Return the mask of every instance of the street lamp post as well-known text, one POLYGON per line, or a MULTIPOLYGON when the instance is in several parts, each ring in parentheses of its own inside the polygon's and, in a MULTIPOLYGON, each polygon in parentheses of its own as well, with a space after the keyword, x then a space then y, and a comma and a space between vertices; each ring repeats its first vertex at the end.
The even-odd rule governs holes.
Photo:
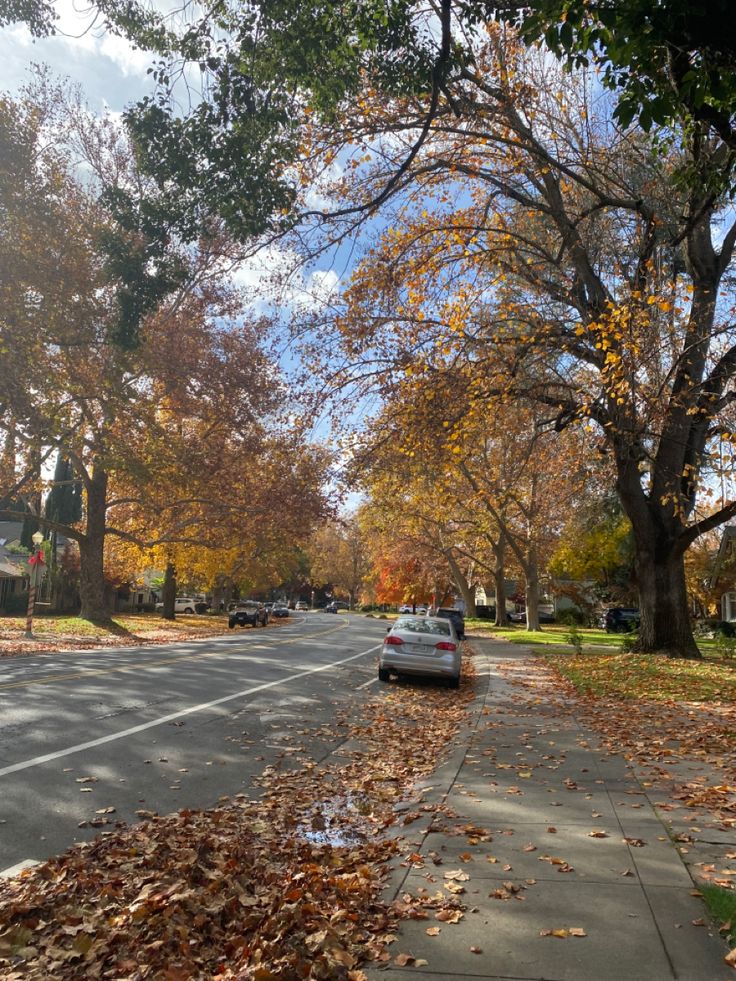
POLYGON ((30 581, 27 613, 25 634, 25 638, 29 639, 33 639, 33 620, 35 603, 37 588, 41 580, 42 574, 42 569, 44 562, 43 553, 40 547, 43 540, 43 536, 41 532, 37 531, 32 535, 32 539, 34 546, 34 550, 29 560, 30 570, 30 581))

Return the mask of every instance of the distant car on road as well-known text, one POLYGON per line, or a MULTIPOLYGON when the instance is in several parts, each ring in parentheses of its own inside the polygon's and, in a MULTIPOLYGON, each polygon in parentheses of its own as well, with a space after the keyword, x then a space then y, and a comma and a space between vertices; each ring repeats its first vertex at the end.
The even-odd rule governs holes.
POLYGON ((298 601, 295 605, 295 610, 298 611, 305 612, 309 610, 309 606, 306 602, 302 601, 298 601))
POLYGON ((378 676, 380 681, 389 682, 391 674, 432 676, 446 679, 449 687, 455 688, 459 687, 462 656, 458 637, 452 620, 435 617, 402 615, 388 628, 379 657, 378 676))
POLYGON ((272 609, 270 612, 270 616, 274 618, 288 618, 290 614, 289 608, 284 604, 274 604, 272 609))
POLYGON ((337 613, 341 610, 348 610, 349 606, 346 602, 342 601, 333 601, 325 607, 325 612, 332 613, 337 613))
POLYGON ((243 626, 250 625, 254 627, 261 626, 266 626, 268 622, 268 612, 263 604, 257 601, 245 601, 237 604, 234 610, 229 613, 228 624, 229 628, 232 629, 237 626, 243 626))

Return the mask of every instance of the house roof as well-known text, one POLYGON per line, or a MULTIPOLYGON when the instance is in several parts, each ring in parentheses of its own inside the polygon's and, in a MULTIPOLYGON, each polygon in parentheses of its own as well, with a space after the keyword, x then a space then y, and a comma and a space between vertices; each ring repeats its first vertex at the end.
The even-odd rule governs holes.
POLYGON ((721 539, 710 579, 710 584, 711 588, 716 587, 723 565, 734 556, 734 543, 736 540, 736 525, 728 525, 723 528, 721 539))
POLYGON ((7 543, 18 542, 21 538, 23 523, 20 521, 7 521, 0 521, 0 548, 7 543))
POLYGON ((0 521, 0 578, 19 578, 27 575, 27 555, 17 555, 8 551, 6 547, 10 543, 18 544, 22 533, 22 521, 0 521))
POLYGON ((26 569, 10 561, 4 556, 0 555, 0 578, 16 578, 23 577, 26 573, 26 569))

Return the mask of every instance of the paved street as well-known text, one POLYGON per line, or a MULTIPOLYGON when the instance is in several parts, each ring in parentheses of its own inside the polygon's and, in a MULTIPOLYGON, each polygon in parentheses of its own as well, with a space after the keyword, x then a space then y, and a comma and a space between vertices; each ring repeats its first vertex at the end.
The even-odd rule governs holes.
POLYGON ((266 630, 246 629, 224 637, 174 645, 48 655, 0 661, 0 871, 26 859, 39 860, 61 852, 74 842, 91 838, 120 820, 134 821, 138 810, 166 813, 186 807, 201 808, 214 804, 220 796, 252 792, 251 777, 275 760, 295 758, 303 748, 318 760, 335 748, 335 736, 321 725, 334 719, 338 707, 352 705, 375 681, 375 651, 386 627, 379 621, 308 613, 266 630), (111 822, 81 829, 81 821, 111 822))

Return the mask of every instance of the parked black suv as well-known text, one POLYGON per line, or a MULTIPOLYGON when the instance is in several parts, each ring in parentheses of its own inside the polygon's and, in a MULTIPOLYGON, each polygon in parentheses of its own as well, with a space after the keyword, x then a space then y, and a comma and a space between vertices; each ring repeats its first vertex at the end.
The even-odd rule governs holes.
POLYGON ((261 626, 265 627, 268 623, 268 612, 263 604, 257 601, 246 601, 237 604, 234 610, 229 613, 228 624, 229 628, 232 629, 237 626, 243 626, 250 625, 254 627, 261 626))
POLYGON ((626 608, 617 607, 606 610, 601 620, 601 624, 608 633, 629 632, 639 629, 640 621, 640 610, 633 608, 626 608))
POLYGON ((454 626, 459 639, 464 641, 465 637, 465 630, 464 617, 461 611, 453 608, 438 608, 434 614, 434 616, 451 620, 454 626))

